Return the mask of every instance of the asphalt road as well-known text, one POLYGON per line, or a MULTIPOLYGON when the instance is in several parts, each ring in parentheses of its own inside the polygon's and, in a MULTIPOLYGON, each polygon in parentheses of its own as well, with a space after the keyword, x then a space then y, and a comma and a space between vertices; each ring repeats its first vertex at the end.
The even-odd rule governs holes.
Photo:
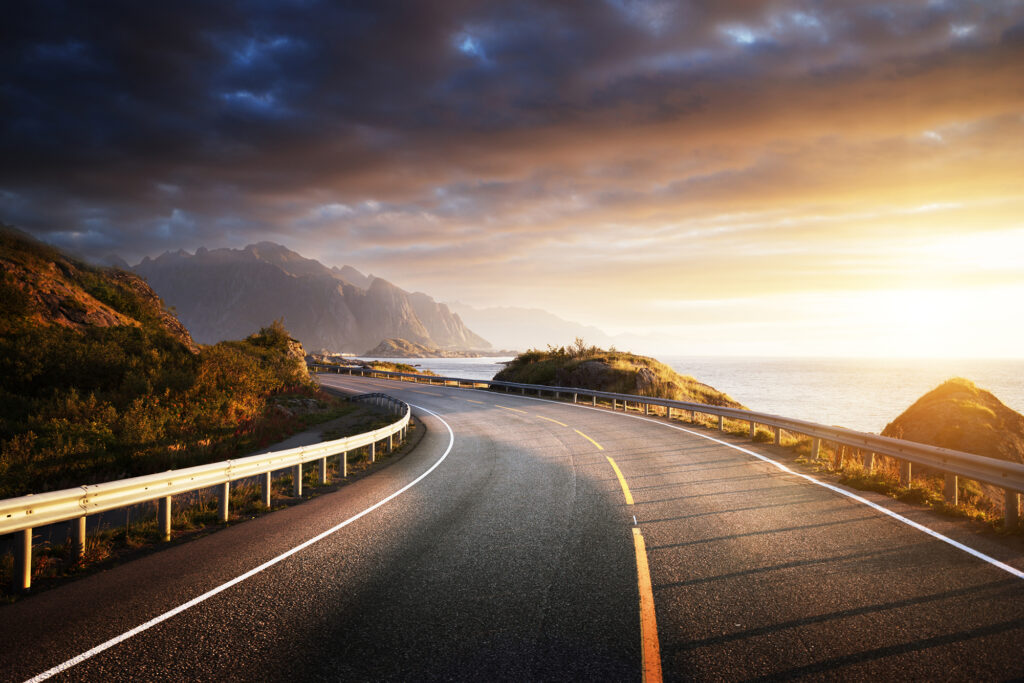
MULTIPOLYGON (((67 680, 489 680, 560 679, 637 680, 654 634, 642 641, 637 534, 645 541, 661 665, 666 679, 745 680, 758 678, 995 680, 1024 677, 1024 580, 851 498, 761 461, 736 447, 771 455, 771 449, 683 425, 512 395, 328 375, 322 382, 358 391, 385 391, 414 405, 428 432, 416 450, 387 468, 334 492, 0 608, 0 670, 3 680, 27 680, 114 638, 121 640, 56 675, 67 680), (132 636, 129 631, 223 585, 358 515, 401 490, 399 495, 287 557, 132 636)), ((1022 558, 1004 554, 1002 559, 1021 570, 1022 558)))

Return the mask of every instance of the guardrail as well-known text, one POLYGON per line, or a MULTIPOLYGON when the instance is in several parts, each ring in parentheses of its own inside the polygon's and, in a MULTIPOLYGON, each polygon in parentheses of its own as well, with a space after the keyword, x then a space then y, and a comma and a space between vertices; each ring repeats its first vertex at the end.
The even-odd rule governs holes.
POLYGON ((1004 518, 1007 528, 1017 527, 1020 519, 1020 496, 1024 489, 1024 464, 1016 463, 884 436, 769 414, 721 406, 626 394, 596 391, 581 388, 523 384, 502 381, 444 377, 376 370, 355 366, 308 364, 312 370, 372 376, 423 383, 475 388, 517 390, 524 394, 529 391, 540 395, 547 393, 559 398, 570 395, 574 404, 587 397, 594 406, 601 400, 610 402, 613 411, 634 404, 646 414, 651 414, 651 407, 663 408, 665 416, 671 419, 673 410, 690 411, 692 421, 697 414, 717 416, 719 430, 724 429, 725 418, 749 423, 749 434, 753 439, 757 425, 771 427, 775 444, 780 444, 783 431, 810 437, 812 458, 817 458, 822 440, 861 452, 866 465, 870 468, 876 454, 891 457, 899 462, 901 484, 910 483, 913 463, 945 473, 945 498, 954 506, 957 502, 959 476, 996 486, 1004 490, 1004 518))
POLYGON ((328 457, 338 455, 341 477, 347 476, 347 453, 368 446, 372 463, 376 458, 378 443, 388 441, 388 453, 406 438, 411 412, 409 405, 384 394, 375 393, 351 397, 352 401, 366 401, 400 417, 388 426, 369 432, 317 444, 103 483, 0 500, 0 534, 20 533, 15 550, 14 589, 27 590, 31 584, 32 533, 34 528, 65 522, 72 522, 72 544, 78 556, 84 555, 86 535, 86 516, 148 502, 158 501, 158 524, 161 540, 170 541, 172 496, 216 486, 219 503, 219 521, 228 521, 231 483, 246 478, 261 477, 260 485, 264 507, 270 507, 272 473, 279 470, 292 468, 294 496, 302 496, 302 469, 304 464, 317 460, 321 485, 326 483, 328 457))

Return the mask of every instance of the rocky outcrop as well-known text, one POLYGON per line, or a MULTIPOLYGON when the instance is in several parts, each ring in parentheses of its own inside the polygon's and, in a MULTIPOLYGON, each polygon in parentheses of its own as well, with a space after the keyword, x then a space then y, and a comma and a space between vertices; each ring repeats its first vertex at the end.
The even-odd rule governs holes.
POLYGON ((306 360, 306 354, 301 342, 292 338, 288 339, 286 355, 294 363, 296 373, 302 381, 310 381, 310 376, 308 366, 306 360))
MULTIPOLYGON (((953 378, 924 395, 884 428, 882 435, 1018 463, 1024 463, 1024 416, 1007 407, 993 395, 963 378, 953 378)), ((1003 510, 1005 490, 996 486, 961 480, 961 487, 972 504, 995 511, 1003 510)), ((940 471, 915 466, 915 473, 940 476, 940 471)), ((890 467, 896 467, 890 458, 881 458, 890 467)))
POLYGON ((453 313, 446 304, 439 303, 424 293, 417 292, 409 295, 409 301, 416 315, 424 324, 428 333, 432 339, 446 339, 450 341, 445 346, 463 349, 481 349, 490 347, 490 343, 467 328, 458 314, 453 313))
POLYGON ((238 250, 224 249, 166 253, 155 259, 145 259, 134 268, 177 312, 180 319, 200 342, 208 343, 242 337, 276 319, 282 319, 290 332, 308 348, 322 348, 337 352, 360 352, 387 338, 401 338, 436 349, 489 348, 488 342, 467 329, 459 317, 423 293, 411 294, 382 279, 364 276, 352 267, 329 268, 276 244, 263 242, 238 250))
POLYGON ((131 291, 153 311, 158 317, 160 326, 172 336, 186 346, 194 353, 198 352, 199 348, 184 325, 165 308, 162 301, 148 284, 141 278, 133 273, 119 269, 109 270, 109 277, 131 291))
POLYGON ((1024 416, 1007 407, 992 394, 961 378, 952 378, 923 396, 884 428, 883 435, 1024 464, 1024 416))
POLYGON ((19 313, 38 325, 56 325, 82 331, 92 327, 135 326, 155 324, 194 353, 199 350, 186 328, 168 311, 152 288, 136 275, 118 269, 98 268, 77 262, 13 229, 3 227, 0 232, 0 269, 3 273, 3 287, 21 301, 22 309, 19 313))

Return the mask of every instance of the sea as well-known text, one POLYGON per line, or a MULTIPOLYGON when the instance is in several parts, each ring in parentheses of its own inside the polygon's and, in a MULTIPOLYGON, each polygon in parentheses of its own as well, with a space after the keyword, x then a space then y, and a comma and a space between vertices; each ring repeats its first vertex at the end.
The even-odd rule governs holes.
MULTIPOLYGON (((725 393, 752 410, 868 432, 878 433, 920 397, 951 377, 962 377, 991 392, 1012 410, 1024 413, 1024 359, 1003 360, 903 359, 833 359, 700 357, 662 356, 657 358, 683 375, 688 375, 725 393)), ((377 359, 411 364, 439 375, 472 379, 491 379, 511 357, 494 358, 433 358, 377 359)))

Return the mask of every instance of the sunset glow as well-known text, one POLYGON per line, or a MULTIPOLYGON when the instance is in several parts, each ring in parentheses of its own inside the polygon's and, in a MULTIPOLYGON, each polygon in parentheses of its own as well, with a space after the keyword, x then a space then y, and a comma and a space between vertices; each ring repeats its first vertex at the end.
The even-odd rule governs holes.
POLYGON ((12 20, 21 40, 7 46, 0 183, 0 220, 97 259, 114 252, 133 263, 166 250, 229 247, 270 239, 330 265, 348 264, 444 301, 483 306, 533 307, 619 335, 639 353, 931 357, 1022 357, 1024 348, 1024 89, 1024 4, 1008 0, 972 4, 949 2, 709 4, 609 0, 568 6, 539 3, 422 6, 418 15, 311 7, 315 22, 257 4, 245 10, 154 10, 142 27, 115 30, 126 19, 69 7, 56 20, 39 5, 12 20))

